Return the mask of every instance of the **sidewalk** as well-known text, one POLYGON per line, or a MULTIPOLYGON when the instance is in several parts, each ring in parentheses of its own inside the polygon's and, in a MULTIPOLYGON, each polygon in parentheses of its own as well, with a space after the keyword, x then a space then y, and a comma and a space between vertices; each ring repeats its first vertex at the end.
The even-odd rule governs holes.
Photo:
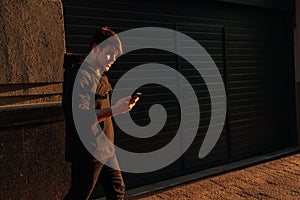
POLYGON ((157 192, 145 194, 140 196, 127 199, 134 200, 187 200, 185 199, 197 200, 214 199, 212 200, 223 199, 233 200, 242 199, 277 199, 281 200, 300 199, 300 153, 290 156, 250 167, 235 171, 204 179, 190 183, 178 186, 165 190, 157 192))

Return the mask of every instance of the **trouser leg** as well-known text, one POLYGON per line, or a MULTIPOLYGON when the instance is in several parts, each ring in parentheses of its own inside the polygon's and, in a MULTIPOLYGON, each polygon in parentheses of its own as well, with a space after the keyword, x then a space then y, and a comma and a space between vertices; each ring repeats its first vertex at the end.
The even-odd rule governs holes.
POLYGON ((64 200, 88 200, 97 182, 100 172, 103 167, 103 164, 97 161, 92 161, 88 162, 73 162, 71 168, 71 186, 69 190, 69 191, 64 198, 64 200))
POLYGON ((113 163, 114 168, 111 168, 105 165, 103 167, 100 174, 99 179, 99 180, 103 187, 106 195, 106 199, 109 200, 122 200, 124 199, 125 191, 125 186, 123 178, 120 170, 113 169, 115 168, 119 169, 117 159, 116 161, 116 157, 112 157, 108 162, 113 162, 114 164, 113 163))

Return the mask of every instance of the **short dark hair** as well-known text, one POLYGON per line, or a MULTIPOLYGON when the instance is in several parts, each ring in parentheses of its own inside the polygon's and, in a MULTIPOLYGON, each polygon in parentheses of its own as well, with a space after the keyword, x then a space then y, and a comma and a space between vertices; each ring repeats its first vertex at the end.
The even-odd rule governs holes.
POLYGON ((99 27, 92 36, 89 47, 91 51, 92 47, 93 49, 94 44, 96 44, 98 45, 104 41, 108 43, 103 44, 103 46, 107 45, 108 44, 112 44, 119 50, 119 54, 122 54, 122 45, 120 40, 116 33, 107 27, 99 27), (111 38, 108 40, 106 39, 111 38))

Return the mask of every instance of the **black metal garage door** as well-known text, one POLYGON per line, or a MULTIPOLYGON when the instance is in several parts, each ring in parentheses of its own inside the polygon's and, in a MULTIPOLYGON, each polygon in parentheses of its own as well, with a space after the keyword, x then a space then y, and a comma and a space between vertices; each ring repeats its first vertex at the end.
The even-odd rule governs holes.
MULTIPOLYGON (((198 153, 209 125, 211 113, 210 97, 202 77, 193 69, 189 63, 178 56, 161 50, 147 49, 135 51, 121 57, 111 71, 109 75, 113 86, 117 82, 118 78, 129 69, 144 63, 160 63, 165 64, 181 72, 190 82, 196 92, 200 104, 201 118, 198 133, 192 145, 182 157, 168 167, 158 171, 142 174, 123 174, 128 188, 151 183, 240 159, 272 151, 292 145, 295 134, 294 129, 293 83, 292 40, 292 23, 291 10, 275 8, 254 7, 215 1, 195 6, 190 4, 179 3, 167 4, 156 4, 152 2, 104 0, 98 1, 87 1, 63 0, 67 52, 86 54, 90 36, 97 26, 108 26, 118 32, 140 27, 162 27, 177 30, 188 35, 200 43, 212 57, 220 71, 226 88, 228 105, 226 122, 220 138, 217 144, 209 155, 202 159, 198 159, 198 153)), ((131 114, 136 123, 143 126, 149 123, 147 115, 149 107, 155 103, 162 104, 166 109, 168 116, 165 127, 155 136, 147 139, 138 139, 130 137, 116 128, 116 140, 117 145, 127 150, 138 152, 146 152, 160 148, 167 144, 176 135, 180 121, 179 104, 172 92, 160 85, 148 84, 141 88, 144 94, 140 102, 134 109, 131 114)), ((177 84, 178 90, 185 90, 184 86, 177 84)), ((95 195, 100 195, 102 189, 98 188, 95 195)), ((157 72, 157 76, 163 77, 163 73, 157 72)), ((263 1, 266 5, 270 5, 268 1, 263 1)))

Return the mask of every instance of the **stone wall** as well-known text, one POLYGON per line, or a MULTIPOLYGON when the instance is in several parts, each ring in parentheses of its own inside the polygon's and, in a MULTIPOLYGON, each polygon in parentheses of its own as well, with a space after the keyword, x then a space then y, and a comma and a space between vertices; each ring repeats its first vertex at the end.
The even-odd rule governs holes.
POLYGON ((20 104, 27 104, 61 101, 61 84, 63 77, 63 57, 65 52, 64 31, 62 5, 61 1, 31 0, 1 0, 0 5, 0 30, 0 75, 0 106, 6 106, 20 104))
POLYGON ((0 199, 18 199, 22 200, 39 199, 57 200, 62 198, 69 186, 70 178, 70 165, 64 161, 64 137, 65 133, 63 116, 61 106, 61 99, 63 75, 63 57, 65 53, 64 30, 62 4, 60 0, 0 0, 0 113, 0 186, 0 199))
POLYGON ((64 150, 65 136, 64 122, 60 103, 54 103, 46 105, 19 106, 2 109, 0 111, 0 118, 2 119, 0 123, 0 167, 1 171, 0 176, 0 199, 5 199, 32 200, 36 199, 51 200, 61 200, 67 191, 70 184, 70 165, 64 159, 64 150))

